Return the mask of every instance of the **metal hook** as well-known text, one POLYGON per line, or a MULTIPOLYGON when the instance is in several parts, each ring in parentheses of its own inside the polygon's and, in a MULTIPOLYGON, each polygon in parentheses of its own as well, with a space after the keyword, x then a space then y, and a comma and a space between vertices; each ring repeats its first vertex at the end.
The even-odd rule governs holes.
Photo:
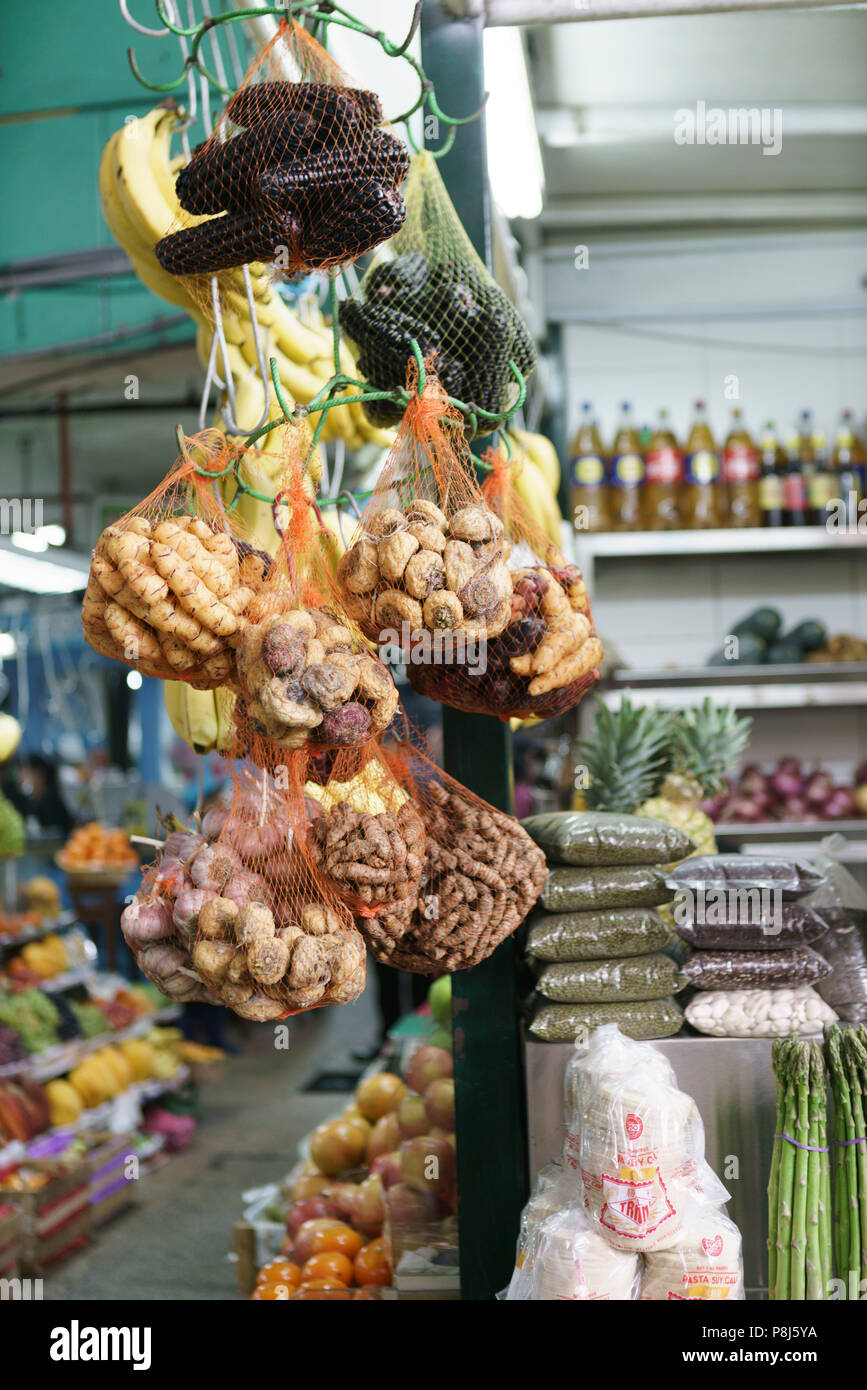
POLYGON ((133 29, 147 37, 162 37, 171 32, 167 25, 161 29, 151 29, 141 24, 133 18, 129 11, 128 4, 128 0, 119 0, 121 13, 124 19, 133 29))

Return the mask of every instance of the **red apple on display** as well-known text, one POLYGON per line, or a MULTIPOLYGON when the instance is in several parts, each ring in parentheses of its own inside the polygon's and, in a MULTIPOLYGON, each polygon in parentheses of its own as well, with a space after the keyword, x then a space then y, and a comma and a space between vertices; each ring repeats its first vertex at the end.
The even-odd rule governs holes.
POLYGON ((315 1197, 295 1202, 286 1214, 286 1225, 289 1235, 294 1237, 302 1225, 309 1220, 327 1217, 336 1217, 338 1213, 335 1203, 331 1200, 321 1197, 315 1197))
POLYGON ((415 1231, 435 1221, 437 1214, 436 1200, 430 1193, 417 1190, 405 1184, 398 1184, 389 1190, 386 1200, 389 1222, 392 1227, 407 1231, 415 1231))
POLYGON ((424 1099, 420 1095, 408 1094, 403 1099, 397 1113, 401 1139, 411 1138, 425 1134, 429 1131, 430 1124, 424 1099))
POLYGON ((375 1160, 382 1154, 397 1150, 403 1137, 397 1112, 393 1112, 384 1116, 376 1122, 368 1138, 366 1153, 368 1166, 372 1166, 375 1160))
POLYGON ((444 1077, 431 1083, 424 1092, 424 1107, 430 1125, 439 1127, 447 1131, 453 1130, 455 1121, 455 1095, 454 1080, 444 1077))
POLYGON ((327 1194, 327 1200, 333 1211, 321 1214, 325 1215, 336 1214, 345 1219, 351 1219, 358 1189, 357 1185, 351 1182, 337 1182, 330 1185, 327 1194))
POLYGON ((455 1177, 455 1152, 448 1140, 427 1135, 404 1141, 400 1150, 403 1182, 416 1190, 438 1195, 447 1191, 452 1187, 455 1177))
POLYGON ((385 1215, 385 1193, 382 1181, 379 1175, 372 1175, 358 1185, 352 1215, 352 1225, 363 1234, 373 1238, 381 1233, 385 1215))
POLYGON ((322 1231, 338 1226, 342 1226, 346 1224, 336 1218, 320 1218, 305 1222, 299 1229, 294 1239, 292 1260, 301 1266, 309 1259, 314 1252, 314 1241, 317 1234, 322 1231))
POLYGON ((380 1177, 384 1187, 388 1189, 402 1180, 401 1153, 396 1151, 380 1155, 371 1166, 371 1175, 380 1177))
POLYGON ((413 1052, 406 1069, 406 1080, 411 1089, 422 1095, 432 1082, 441 1078, 453 1076, 453 1059, 450 1053, 439 1047, 425 1045, 413 1052))

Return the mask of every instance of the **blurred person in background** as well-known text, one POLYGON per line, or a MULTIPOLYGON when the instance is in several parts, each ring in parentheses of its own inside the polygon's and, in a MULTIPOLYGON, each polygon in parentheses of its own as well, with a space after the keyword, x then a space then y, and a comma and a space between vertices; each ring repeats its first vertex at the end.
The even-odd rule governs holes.
POLYGON ((57 765, 40 754, 28 754, 21 758, 12 768, 4 790, 9 800, 26 820, 34 819, 42 829, 55 831, 66 838, 75 823, 60 793, 57 765))

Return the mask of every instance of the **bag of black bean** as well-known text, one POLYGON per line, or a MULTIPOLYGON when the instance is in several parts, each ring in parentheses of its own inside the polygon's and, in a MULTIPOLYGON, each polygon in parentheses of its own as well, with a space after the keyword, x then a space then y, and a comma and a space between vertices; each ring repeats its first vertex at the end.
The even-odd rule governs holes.
POLYGON ((688 901, 678 896, 673 907, 674 924, 678 935, 696 949, 734 951, 783 951, 798 946, 809 946, 823 938, 827 930, 824 910, 811 908, 801 903, 778 902, 769 908, 754 910, 747 902, 719 908, 722 913, 733 912, 731 918, 713 911, 707 901, 703 904, 688 901))
POLYGON ((682 974, 688 984, 700 990, 733 991, 747 989, 778 989, 815 983, 831 973, 831 968, 820 954, 805 945, 786 950, 726 952, 703 951, 694 953, 682 967, 682 974))
POLYGON ((542 1000, 529 1025, 529 1033, 541 1041, 567 1042, 604 1024, 616 1023, 624 1035, 636 1040, 660 1039, 677 1033, 683 1024, 683 1012, 672 997, 657 1000, 622 1003, 576 1004, 553 1003, 542 1000))
POLYGON ((686 981, 674 962, 662 953, 623 958, 549 964, 541 973, 536 986, 539 993, 554 1002, 573 1003, 621 1003, 662 998, 676 993, 685 986, 686 981))
POLYGON ((693 856, 669 871, 668 881, 676 890, 689 890, 752 889, 781 895, 784 900, 792 901, 816 890, 824 881, 825 875, 813 865, 803 861, 736 854, 693 856))
POLYGON ((661 950, 667 946, 670 938, 669 927, 653 909, 639 908, 560 913, 538 912, 531 917, 527 942, 528 952, 537 959, 545 961, 577 961, 607 957, 633 957, 661 950))
POLYGON ((553 863, 577 866, 657 865, 682 859, 696 848, 691 839, 676 827, 652 818, 618 813, 587 811, 568 811, 534 815, 523 820, 522 825, 553 863))
POLYGON ((620 867, 558 867, 551 870, 541 895, 541 903, 548 911, 589 910, 594 909, 655 907, 673 900, 674 890, 667 886, 665 873, 661 868, 652 866, 624 866, 620 867))

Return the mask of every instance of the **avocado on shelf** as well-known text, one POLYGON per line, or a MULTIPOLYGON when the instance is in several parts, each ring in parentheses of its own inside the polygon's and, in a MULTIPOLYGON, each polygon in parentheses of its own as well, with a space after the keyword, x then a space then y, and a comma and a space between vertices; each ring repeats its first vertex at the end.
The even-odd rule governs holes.
POLYGON ((731 646, 730 640, 724 647, 715 651, 706 663, 710 666, 747 666, 763 664, 767 661, 767 644, 765 640, 753 633, 747 632, 738 633, 735 629, 732 635, 737 637, 737 645, 736 654, 730 650, 731 646))
POLYGON ((767 664, 783 664, 798 665, 803 662, 803 648, 800 642, 792 640, 792 634, 785 638, 772 644, 767 649, 766 658, 767 664))
POLYGON ((804 652, 813 651, 827 643, 828 635, 825 625, 817 620, 805 620, 800 623, 781 640, 785 642, 796 642, 804 652))
POLYGON ((782 616, 779 611, 771 607, 762 607, 757 609, 731 628, 732 635, 742 638, 748 634, 762 639, 765 643, 774 643, 778 638, 782 628, 782 616))

